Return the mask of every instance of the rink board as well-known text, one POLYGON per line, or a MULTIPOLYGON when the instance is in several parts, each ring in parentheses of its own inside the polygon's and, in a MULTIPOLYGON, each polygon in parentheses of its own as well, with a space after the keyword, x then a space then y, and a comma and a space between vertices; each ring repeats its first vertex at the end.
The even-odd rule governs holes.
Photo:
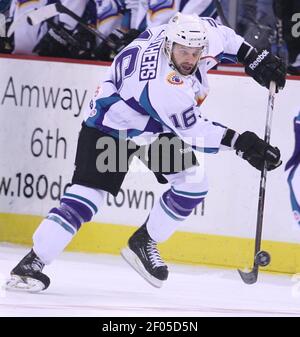
MULTIPOLYGON (((0 148, 0 241, 14 242, 30 245, 33 231, 51 207, 56 206, 72 174, 78 132, 84 114, 84 110, 106 70, 107 65, 88 63, 40 61, 0 57, 0 119, 1 125, 0 144, 6 144, 0 148)), ((259 173, 230 151, 215 155, 200 156, 203 167, 208 176, 210 188, 204 206, 197 209, 168 242, 161 245, 162 252, 168 260, 186 263, 220 265, 230 267, 250 266, 253 253, 258 195, 259 173)), ((73 250, 118 254, 135 228, 143 223, 155 200, 167 187, 158 184, 150 172, 129 173, 118 196, 114 198, 109 195, 93 223, 85 224, 69 247, 73 250)), ((202 105, 204 114, 210 119, 240 131, 253 130, 263 137, 268 91, 258 86, 251 78, 237 74, 227 75, 213 72, 209 76, 211 88, 210 95, 202 105)), ((291 209, 284 165, 268 175, 263 235, 263 248, 269 250, 272 255, 272 261, 267 270, 290 273, 299 272, 300 250, 300 228, 296 226, 291 209)), ((280 148, 284 164, 292 153, 294 142, 292 121, 300 108, 300 81, 290 77, 284 91, 276 95, 271 141, 280 148)))
MULTIPOLYGON (((251 268, 253 261, 252 257, 253 253, 254 241, 251 239, 185 232, 176 232, 168 242, 158 245, 162 255, 166 261, 181 263, 200 265, 214 265, 227 268, 251 268)), ((66 249, 72 251, 113 254, 119 254, 121 249, 125 247, 128 239, 134 231, 136 227, 91 222, 84 225, 80 231, 66 249)), ((42 220, 42 217, 27 215, 5 214, 0 214, 0 241, 7 242, 11 242, 26 245, 31 245, 32 241, 32 234, 42 220)), ((290 243, 269 241, 262 241, 262 249, 266 250, 271 254, 272 258, 270 265, 262 270, 273 272, 294 274, 300 271, 300 252, 299 245, 290 243)))

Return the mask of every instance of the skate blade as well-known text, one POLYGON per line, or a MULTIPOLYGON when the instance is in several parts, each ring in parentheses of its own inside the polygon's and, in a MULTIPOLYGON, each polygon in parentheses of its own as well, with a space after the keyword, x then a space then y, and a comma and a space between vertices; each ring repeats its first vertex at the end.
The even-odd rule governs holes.
POLYGON ((21 278, 20 276, 16 275, 11 275, 11 277, 6 283, 6 287, 5 285, 6 290, 10 291, 14 291, 27 292, 34 293, 42 291, 45 287, 43 283, 40 281, 29 277, 25 277, 21 278))
POLYGON ((128 264, 140 275, 149 283, 153 286, 157 288, 161 288, 164 282, 154 277, 146 270, 138 257, 130 248, 127 247, 121 250, 121 255, 128 264))

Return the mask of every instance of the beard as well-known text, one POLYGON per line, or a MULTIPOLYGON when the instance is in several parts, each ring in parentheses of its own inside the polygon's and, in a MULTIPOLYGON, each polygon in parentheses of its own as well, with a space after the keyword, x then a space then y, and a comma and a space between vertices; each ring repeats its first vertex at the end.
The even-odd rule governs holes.
POLYGON ((176 69, 181 75, 186 76, 193 74, 198 64, 194 65, 193 64, 184 62, 180 64, 178 64, 173 60, 174 65, 176 69))

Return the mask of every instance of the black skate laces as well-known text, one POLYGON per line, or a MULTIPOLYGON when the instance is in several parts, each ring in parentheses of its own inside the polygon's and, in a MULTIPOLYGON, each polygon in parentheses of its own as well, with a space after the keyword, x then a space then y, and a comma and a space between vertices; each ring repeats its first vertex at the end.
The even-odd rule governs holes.
POLYGON ((166 265, 161 258, 158 250, 156 246, 157 243, 154 240, 150 239, 147 244, 147 245, 146 249, 149 256, 150 260, 151 263, 154 268, 161 267, 165 267, 166 265))

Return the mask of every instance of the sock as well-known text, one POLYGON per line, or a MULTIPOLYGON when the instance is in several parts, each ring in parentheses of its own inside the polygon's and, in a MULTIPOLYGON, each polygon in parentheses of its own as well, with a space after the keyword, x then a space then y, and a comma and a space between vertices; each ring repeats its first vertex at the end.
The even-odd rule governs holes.
POLYGON ((90 221, 97 212, 98 210, 98 206, 102 206, 106 192, 99 190, 79 185, 72 185, 60 200, 60 206, 49 211, 48 215, 41 223, 33 235, 33 249, 37 256, 41 259, 44 264, 50 264, 65 248, 70 242, 80 228, 82 223, 90 221))

